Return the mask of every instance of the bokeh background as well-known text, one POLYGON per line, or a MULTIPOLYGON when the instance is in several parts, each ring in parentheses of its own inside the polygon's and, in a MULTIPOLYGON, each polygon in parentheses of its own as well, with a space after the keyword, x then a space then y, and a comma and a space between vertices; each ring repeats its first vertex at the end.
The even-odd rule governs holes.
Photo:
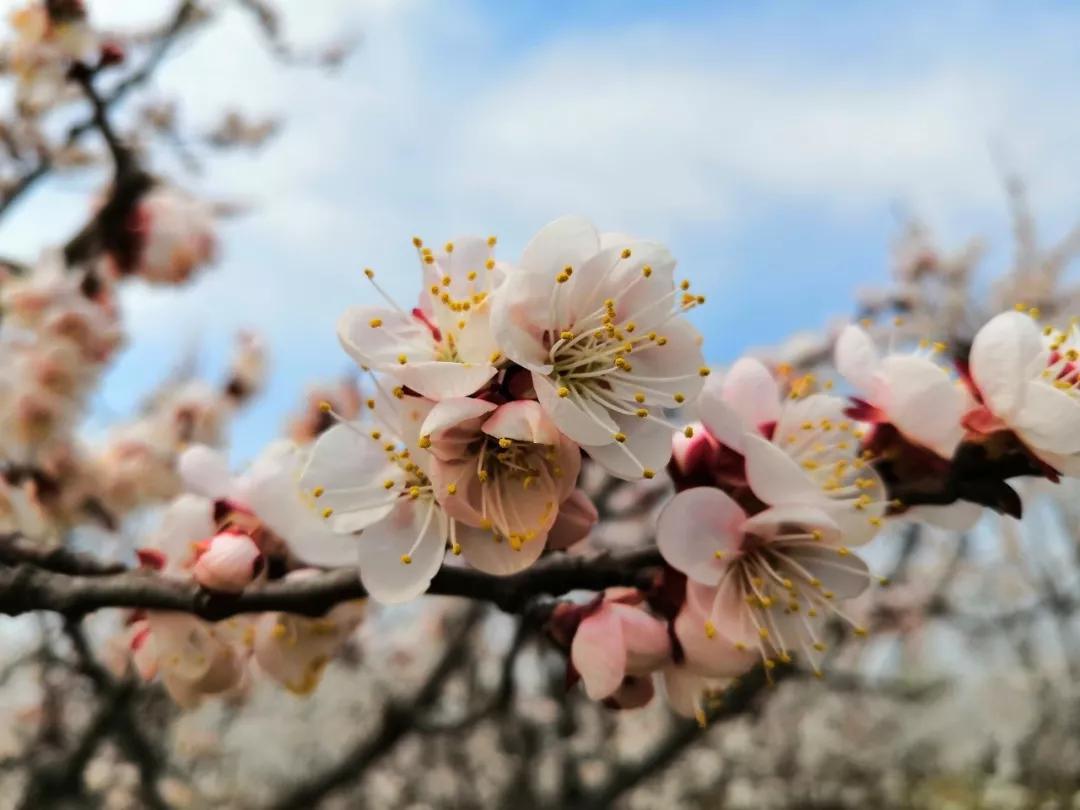
MULTIPOLYGON (((905 2, 770 3, 585 0, 573 3, 436 0, 284 0, 281 6, 287 39, 301 47, 338 39, 358 41, 352 56, 334 73, 286 65, 269 54, 247 12, 229 7, 213 30, 181 46, 151 84, 152 94, 181 99, 180 124, 193 132, 214 125, 224 107, 281 119, 285 128, 265 149, 205 159, 201 173, 184 172, 173 149, 158 149, 153 164, 197 192, 247 209, 222 227, 222 255, 217 267, 180 291, 128 284, 122 293, 131 340, 95 403, 91 430, 125 416, 184 353, 194 350, 208 374, 223 365, 233 331, 248 326, 266 335, 274 364, 268 392, 237 424, 232 444, 237 460, 249 457, 275 434, 305 384, 349 369, 334 340, 334 319, 347 304, 372 298, 359 270, 370 265, 398 298, 408 302, 417 290, 412 234, 438 242, 463 233, 498 234, 501 258, 513 259, 534 230, 564 212, 586 214, 603 227, 665 240, 709 305, 694 314, 715 363, 852 312, 855 288, 887 278, 889 242, 904 217, 918 215, 949 245, 979 234, 989 237, 988 273, 1005 266, 1011 249, 1003 174, 1014 171, 1026 180, 1040 224, 1057 238, 1080 212, 1080 106, 1077 102, 1080 8, 1071 3, 905 2)), ((92 173, 56 180, 26 200, 0 226, 0 241, 9 253, 28 257, 78 227, 88 195, 106 179, 92 173)), ((90 7, 96 25, 115 28, 158 20, 167 5, 144 0, 101 0, 90 7)))

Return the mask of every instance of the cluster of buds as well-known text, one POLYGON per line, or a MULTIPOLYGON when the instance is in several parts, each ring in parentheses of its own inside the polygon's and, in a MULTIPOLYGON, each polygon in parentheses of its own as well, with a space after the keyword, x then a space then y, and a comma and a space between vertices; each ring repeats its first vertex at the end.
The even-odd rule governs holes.
MULTIPOLYGON (((354 550, 348 542, 328 531, 295 487, 295 480, 305 459, 304 450, 285 440, 271 446, 241 475, 233 478, 223 457, 204 445, 191 446, 180 458, 178 468, 188 491, 174 499, 164 511, 159 528, 138 552, 140 563, 160 576, 195 582, 208 591, 234 594, 274 578, 302 579, 316 572, 307 565, 338 565, 353 562, 354 550)), ((238 617, 215 624, 191 616, 159 611, 136 612, 131 618, 125 638, 138 672, 146 679, 158 677, 176 701, 185 707, 197 703, 203 696, 229 694, 246 687, 250 663, 294 693, 305 694, 315 688, 326 665, 363 618, 363 602, 340 603, 322 618, 309 618, 278 613, 238 617)))

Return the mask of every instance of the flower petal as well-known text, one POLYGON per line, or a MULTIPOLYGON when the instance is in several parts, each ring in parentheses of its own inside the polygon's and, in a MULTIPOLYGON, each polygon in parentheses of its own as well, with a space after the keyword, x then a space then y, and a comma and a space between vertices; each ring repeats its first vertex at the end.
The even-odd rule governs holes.
POLYGON ((859 392, 865 395, 871 390, 874 374, 877 370, 881 361, 879 352, 873 340, 867 332, 855 325, 847 325, 837 339, 834 349, 834 361, 837 371, 859 392))
POLYGON ((739 555, 743 536, 742 525, 746 520, 746 515, 736 502, 721 490, 709 487, 699 487, 680 492, 665 506, 658 519, 657 544, 662 555, 669 564, 692 579, 707 585, 717 585, 730 561, 739 555), (718 558, 717 551, 724 557, 718 558))
POLYGON ((767 504, 802 502, 816 503, 822 499, 822 493, 818 486, 809 478, 795 461, 776 445, 756 435, 747 434, 744 440, 744 450, 748 483, 756 495, 767 504))
POLYGON ((532 379, 538 401, 561 432, 578 444, 596 446, 611 443, 618 428, 606 410, 589 404, 577 397, 560 397, 557 388, 547 376, 533 372, 532 379))
POLYGON ((780 417, 781 408, 779 387, 774 375, 759 361, 752 358, 742 358, 735 363, 723 378, 722 384, 723 398, 740 417, 749 431, 756 431, 763 425, 777 422, 780 417))
POLYGON ((386 518, 365 530, 359 541, 358 550, 361 582, 371 597, 385 604, 399 603, 415 598, 426 591, 432 579, 441 567, 445 554, 446 522, 435 503, 403 499, 386 518), (411 561, 407 564, 402 560, 406 554, 411 561))
POLYGON ((974 338, 970 354, 971 374, 985 402, 996 415, 1005 419, 1011 418, 1022 404, 1031 363, 1044 349, 1039 329, 1034 320, 1024 314, 1015 311, 999 314, 982 327, 974 338))
POLYGON ((546 544, 546 536, 538 536, 524 542, 515 549, 506 539, 498 538, 489 530, 458 525, 457 536, 465 560, 473 567, 486 573, 502 576, 513 574, 530 567, 541 556, 546 544))
POLYGON ((187 490, 214 500, 227 498, 231 495, 232 479, 227 460, 223 454, 205 445, 193 445, 183 452, 178 461, 178 470, 187 490))
POLYGON ((410 360, 404 365, 400 364, 384 369, 403 385, 429 399, 436 400, 455 397, 465 397, 475 392, 491 379, 498 371, 495 367, 486 363, 469 363, 434 361, 426 361, 414 362, 410 360))
POLYGON ((549 274, 551 279, 566 266, 578 267, 587 259, 598 252, 600 248, 599 236, 594 226, 585 218, 574 216, 565 216, 545 225, 530 241, 525 247, 520 264, 524 270, 549 274))
POLYGON ((571 662, 581 676, 587 695, 594 700, 600 700, 609 696, 619 688, 626 674, 627 654, 624 643, 622 622, 610 605, 602 603, 593 613, 582 620, 575 632, 571 646, 571 662))
POLYGON ((557 444, 560 438, 558 428, 545 413, 538 402, 531 400, 519 400, 506 403, 498 407, 482 425, 481 430, 489 436, 548 445, 557 444))

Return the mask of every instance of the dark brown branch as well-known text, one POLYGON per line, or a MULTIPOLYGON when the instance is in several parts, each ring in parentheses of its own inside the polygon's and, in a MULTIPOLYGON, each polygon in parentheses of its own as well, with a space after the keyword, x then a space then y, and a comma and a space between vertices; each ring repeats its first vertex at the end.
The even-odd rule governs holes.
MULTIPOLYGON (((143 571, 97 576, 63 574, 24 563, 0 571, 0 614, 15 615, 43 609, 75 617, 101 608, 118 607, 176 611, 193 614, 212 621, 243 613, 277 611, 319 616, 339 603, 366 596, 355 569, 336 569, 302 581, 276 581, 238 595, 213 594, 191 583, 168 580, 143 571)), ((487 601, 508 612, 522 612, 536 597, 560 595, 573 590, 597 591, 618 585, 649 588, 661 559, 656 548, 620 555, 606 555, 589 559, 558 554, 510 577, 498 577, 463 568, 445 567, 434 577, 429 593, 487 601)))

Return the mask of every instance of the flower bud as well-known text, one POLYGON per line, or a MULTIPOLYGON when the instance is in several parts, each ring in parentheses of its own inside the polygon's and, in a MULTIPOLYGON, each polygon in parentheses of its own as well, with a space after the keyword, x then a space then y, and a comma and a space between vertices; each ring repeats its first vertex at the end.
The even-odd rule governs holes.
POLYGON ((234 532, 223 532, 213 537, 209 542, 206 551, 200 555, 193 569, 195 579, 204 587, 211 590, 236 593, 242 591, 261 571, 263 564, 263 557, 258 546, 248 535, 234 532))

